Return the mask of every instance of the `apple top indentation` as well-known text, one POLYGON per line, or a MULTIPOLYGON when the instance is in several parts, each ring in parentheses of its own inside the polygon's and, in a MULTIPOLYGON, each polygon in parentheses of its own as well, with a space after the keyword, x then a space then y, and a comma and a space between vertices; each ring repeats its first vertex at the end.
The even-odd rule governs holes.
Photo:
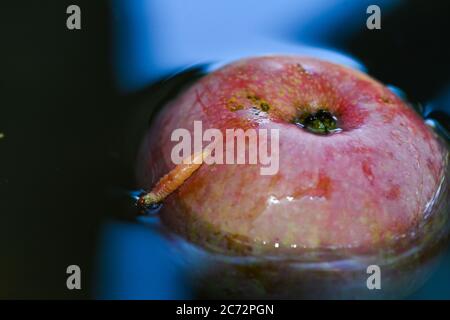
POLYGON ((316 134, 325 135, 342 131, 342 129, 338 127, 338 121, 337 117, 330 112, 323 109, 319 109, 318 111, 313 113, 307 112, 302 113, 300 116, 294 118, 293 123, 302 128, 308 131, 316 134))

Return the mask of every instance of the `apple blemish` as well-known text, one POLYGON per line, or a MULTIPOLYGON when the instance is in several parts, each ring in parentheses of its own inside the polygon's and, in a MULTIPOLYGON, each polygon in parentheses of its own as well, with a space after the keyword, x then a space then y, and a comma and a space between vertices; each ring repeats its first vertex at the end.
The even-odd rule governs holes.
POLYGON ((261 110, 262 111, 267 112, 270 110, 270 106, 268 102, 253 94, 248 94, 247 97, 248 101, 249 99, 253 105, 253 107, 261 110))

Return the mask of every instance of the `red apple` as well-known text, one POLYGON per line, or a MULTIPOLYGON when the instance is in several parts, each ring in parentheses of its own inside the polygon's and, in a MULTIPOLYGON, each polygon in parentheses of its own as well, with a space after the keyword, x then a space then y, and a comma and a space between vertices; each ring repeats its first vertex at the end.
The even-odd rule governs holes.
MULTIPOLYGON (((415 112, 387 88, 361 72, 317 59, 291 56, 269 56, 241 60, 226 66, 202 78, 164 108, 148 131, 139 154, 137 176, 141 186, 150 190, 159 179, 175 167, 171 159, 171 152, 176 142, 171 142, 171 133, 178 128, 185 128, 192 132, 195 119, 203 122, 203 129, 216 128, 224 132, 228 128, 279 129, 279 171, 273 175, 260 175, 260 165, 204 164, 164 200, 161 219, 170 229, 189 240, 214 252, 247 256, 280 255, 294 257, 315 254, 314 259, 321 259, 323 252, 355 255, 379 253, 399 254, 406 251, 412 239, 421 233, 421 228, 433 214, 436 200, 448 188, 444 178, 448 154, 435 135, 415 112)), ((439 219, 439 226, 446 223, 439 219)))

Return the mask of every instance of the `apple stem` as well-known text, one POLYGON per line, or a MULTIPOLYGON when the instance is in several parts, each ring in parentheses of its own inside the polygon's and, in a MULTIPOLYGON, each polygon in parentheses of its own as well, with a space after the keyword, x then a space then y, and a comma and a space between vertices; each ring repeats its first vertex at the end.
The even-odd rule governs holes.
POLYGON ((169 195, 177 189, 202 165, 204 160, 210 153, 209 148, 187 157, 173 169, 159 180, 150 192, 143 195, 138 199, 138 205, 144 207, 149 207, 162 201, 169 195))

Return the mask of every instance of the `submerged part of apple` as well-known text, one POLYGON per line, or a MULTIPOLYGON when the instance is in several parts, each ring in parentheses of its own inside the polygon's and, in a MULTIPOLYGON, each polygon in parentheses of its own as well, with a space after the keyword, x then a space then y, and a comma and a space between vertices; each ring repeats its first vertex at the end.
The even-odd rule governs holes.
POLYGON ((203 129, 216 128, 225 133, 225 129, 279 129, 279 171, 273 175, 260 175, 260 165, 216 164, 202 166, 164 201, 161 218, 170 229, 192 241, 210 249, 236 254, 285 253, 295 255, 299 250, 334 249, 349 249, 363 252, 388 245, 406 238, 417 230, 432 210, 434 198, 443 179, 447 152, 439 143, 435 135, 415 112, 387 88, 363 73, 335 64, 311 58, 288 56, 269 56, 241 60, 226 66, 202 78, 166 106, 157 117, 146 135, 139 154, 137 176, 140 185, 149 190, 164 175, 175 167, 171 159, 171 150, 177 142, 170 141, 174 129, 185 128, 193 133, 194 120, 202 121, 203 129))

